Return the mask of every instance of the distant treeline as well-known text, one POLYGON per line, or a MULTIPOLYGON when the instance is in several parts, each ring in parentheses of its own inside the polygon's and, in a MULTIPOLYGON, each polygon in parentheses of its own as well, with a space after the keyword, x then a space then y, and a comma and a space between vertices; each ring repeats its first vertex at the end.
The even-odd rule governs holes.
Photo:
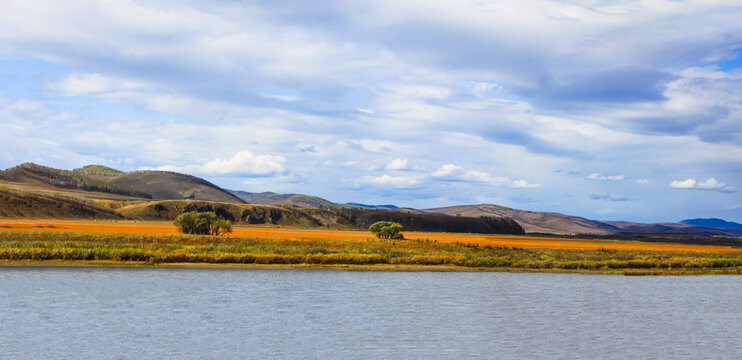
POLYGON ((332 207, 327 207, 328 210, 344 218, 356 226, 362 228, 367 228, 372 224, 379 221, 391 221, 399 223, 408 231, 448 232, 458 233, 505 234, 521 235, 525 234, 524 229, 513 219, 506 217, 464 217, 427 214, 416 214, 397 211, 353 209, 332 207))
POLYGON ((69 171, 51 168, 31 163, 25 163, 4 171, 0 172, 0 178, 13 181, 20 181, 25 175, 50 185, 63 188, 102 192, 144 198, 151 198, 150 194, 119 185, 92 178, 69 171))

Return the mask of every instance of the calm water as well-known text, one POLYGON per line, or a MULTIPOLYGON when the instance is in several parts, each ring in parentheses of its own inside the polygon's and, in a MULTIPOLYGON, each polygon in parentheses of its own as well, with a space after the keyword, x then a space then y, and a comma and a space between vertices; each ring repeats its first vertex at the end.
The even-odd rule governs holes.
POLYGON ((550 274, 484 273, 384 273, 307 270, 222 270, 71 268, 0 268, 0 358, 20 359, 67 358, 109 359, 164 358, 228 359, 232 358, 333 359, 362 359, 629 358, 740 358, 742 354, 742 277, 638 277, 550 274))

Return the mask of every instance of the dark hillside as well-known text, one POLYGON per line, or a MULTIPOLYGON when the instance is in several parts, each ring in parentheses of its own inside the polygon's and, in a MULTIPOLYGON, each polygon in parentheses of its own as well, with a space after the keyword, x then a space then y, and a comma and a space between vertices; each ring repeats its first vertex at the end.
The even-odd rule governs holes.
POLYGON ((402 224, 405 230, 414 231, 467 233, 496 234, 505 234, 522 235, 526 233, 521 226, 511 218, 482 216, 483 217, 464 217, 441 215, 418 214, 389 211, 371 210, 341 209, 347 215, 355 226, 366 229, 376 221, 393 221, 402 224))
POLYGON ((153 199, 170 200, 198 200, 222 202, 237 203, 244 203, 244 201, 236 196, 204 179, 189 175, 165 171, 136 171, 122 174, 112 179, 110 183, 128 187, 151 194, 153 199))
POLYGON ((75 189, 123 195, 144 198, 150 198, 150 194, 145 191, 143 191, 89 177, 84 175, 65 170, 61 170, 30 163, 25 163, 1 172, 0 173, 0 179, 17 182, 40 183, 63 189, 75 189))
POLYGON ((423 210, 429 213, 434 213, 474 217, 481 216, 489 216, 508 217, 513 219, 519 223, 526 231, 538 233, 571 234, 577 234, 581 233, 592 234, 612 234, 620 231, 620 229, 608 223, 586 219, 581 217, 566 215, 558 213, 546 212, 538 212, 521 210, 490 204, 482 204, 478 205, 466 205, 429 209, 423 210))
POLYGON ((143 220, 172 220, 182 213, 193 211, 203 212, 208 211, 216 213, 219 217, 236 223, 257 224, 267 224, 287 226, 306 227, 326 226, 321 217, 316 218, 301 210, 263 205, 255 205, 213 202, 205 201, 173 200, 152 202, 124 207, 116 210, 122 215, 128 218, 143 220))
POLYGON ((253 193, 242 191, 229 191, 248 203, 253 204, 273 205, 274 206, 287 205, 302 208, 316 208, 334 206, 335 204, 329 201, 319 197, 300 194, 280 194, 272 192, 253 193))
POLYGON ((716 218, 710 218, 706 219, 699 218, 695 219, 689 219, 683 220, 679 222, 681 224, 697 226, 708 227, 730 230, 742 230, 742 224, 731 222, 716 218))

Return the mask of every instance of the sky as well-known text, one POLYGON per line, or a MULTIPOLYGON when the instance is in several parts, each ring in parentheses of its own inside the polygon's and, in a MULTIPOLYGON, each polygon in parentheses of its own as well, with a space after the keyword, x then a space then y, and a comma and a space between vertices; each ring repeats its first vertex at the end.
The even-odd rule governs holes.
POLYGON ((742 223, 742 20, 742 5, 737 1, 459 1, 148 1, 6 1, 0 3, 0 169, 29 161, 66 170, 97 163, 122 170, 162 169, 192 174, 229 189, 317 195, 333 201, 429 208, 453 205, 491 203, 526 210, 559 212, 593 219, 653 222, 712 216, 742 223))

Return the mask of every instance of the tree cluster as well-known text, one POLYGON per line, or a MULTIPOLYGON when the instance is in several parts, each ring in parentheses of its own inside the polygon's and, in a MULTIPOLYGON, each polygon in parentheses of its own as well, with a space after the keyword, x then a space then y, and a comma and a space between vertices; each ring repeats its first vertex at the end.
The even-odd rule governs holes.
POLYGON ((395 222, 387 221, 380 221, 375 223, 370 226, 369 230, 376 235, 379 239, 404 239, 402 232, 403 228, 401 224, 395 222))
POLYGON ((214 212, 187 212, 178 216, 174 221, 174 223, 182 233, 186 234, 209 235, 219 236, 228 233, 232 232, 232 225, 230 221, 218 218, 214 212))

